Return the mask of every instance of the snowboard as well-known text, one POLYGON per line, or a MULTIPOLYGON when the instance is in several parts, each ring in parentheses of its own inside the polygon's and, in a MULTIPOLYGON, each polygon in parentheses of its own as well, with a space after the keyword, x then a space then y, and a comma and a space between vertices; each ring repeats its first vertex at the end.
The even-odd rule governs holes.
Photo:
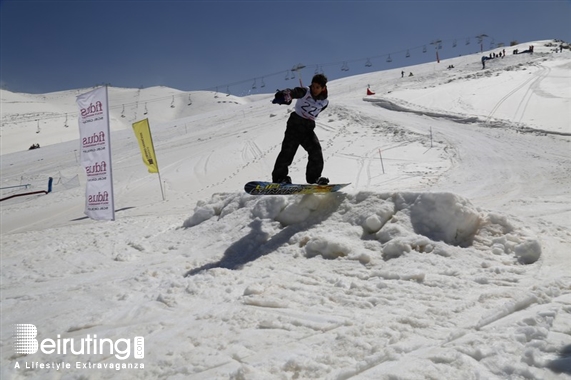
POLYGON ((290 195, 303 194, 326 193, 337 192, 342 188, 349 185, 349 183, 345 184, 330 184, 326 185, 308 184, 283 184, 260 181, 251 181, 244 186, 244 190, 249 194, 254 195, 290 195))

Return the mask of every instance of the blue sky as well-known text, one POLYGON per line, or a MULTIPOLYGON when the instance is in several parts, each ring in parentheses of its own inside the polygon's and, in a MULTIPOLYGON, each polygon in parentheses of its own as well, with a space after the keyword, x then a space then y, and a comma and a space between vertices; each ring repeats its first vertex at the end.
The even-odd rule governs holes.
POLYGON ((299 63, 308 66, 300 72, 306 83, 316 71, 323 71, 331 80, 346 76, 427 62, 435 59, 435 49, 431 42, 439 39, 443 41, 439 54, 442 59, 480 51, 475 36, 486 34, 484 49, 489 49, 492 43, 523 42, 556 38, 571 42, 571 0, 413 1, 160 1, 111 0, 89 1, 5 1, 0 2, 0 55, 2 87, 16 92, 43 93, 89 87, 104 83, 117 87, 146 87, 163 85, 185 91, 214 89, 239 95, 262 92, 271 93, 277 88, 292 87, 297 81, 285 80, 293 75, 287 71, 299 63), (393 62, 386 62, 389 53, 393 62))

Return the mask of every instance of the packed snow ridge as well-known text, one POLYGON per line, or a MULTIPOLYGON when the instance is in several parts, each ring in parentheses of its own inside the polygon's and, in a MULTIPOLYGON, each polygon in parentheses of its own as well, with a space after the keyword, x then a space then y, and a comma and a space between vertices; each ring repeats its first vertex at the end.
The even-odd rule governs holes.
POLYGON ((199 201, 193 213, 182 225, 186 228, 220 228, 224 225, 239 223, 251 229, 242 239, 231 246, 219 262, 206 264, 187 273, 192 274, 214 267, 236 269, 248 262, 274 251, 282 245, 297 247, 294 252, 309 257, 321 256, 327 260, 342 257, 357 260, 366 265, 374 255, 379 255, 385 260, 394 259, 412 252, 449 257, 457 255, 493 255, 506 257, 523 264, 535 263, 541 255, 541 246, 538 240, 504 216, 479 210, 463 197, 450 193, 402 192, 386 193, 360 192, 356 194, 335 193, 298 196, 265 196, 259 197, 242 194, 215 194, 210 201, 199 201))

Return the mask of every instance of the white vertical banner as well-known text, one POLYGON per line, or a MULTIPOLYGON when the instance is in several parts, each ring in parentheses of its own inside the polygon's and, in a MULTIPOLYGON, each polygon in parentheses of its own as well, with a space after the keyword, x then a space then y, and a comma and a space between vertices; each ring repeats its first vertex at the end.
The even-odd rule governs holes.
POLYGON ((101 87, 77 97, 77 103, 80 111, 78 120, 80 133, 81 155, 81 164, 84 168, 87 176, 86 193, 85 214, 89 217, 96 220, 115 220, 111 155, 108 100, 107 87, 101 87))

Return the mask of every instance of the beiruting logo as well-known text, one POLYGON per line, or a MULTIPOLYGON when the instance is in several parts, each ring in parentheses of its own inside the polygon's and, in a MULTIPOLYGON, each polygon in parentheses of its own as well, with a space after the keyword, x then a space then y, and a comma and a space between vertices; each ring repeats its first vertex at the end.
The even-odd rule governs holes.
POLYGON ((63 338, 58 334, 56 339, 45 339, 40 342, 36 339, 38 331, 35 325, 31 324, 16 324, 14 331, 14 347, 16 354, 23 354, 28 355, 37 353, 38 350, 45 354, 62 354, 87 355, 95 354, 114 355, 117 359, 122 360, 128 359, 132 355, 134 359, 144 359, 144 337, 136 336, 131 343, 131 339, 113 339, 99 338, 94 334, 92 337, 89 333, 85 338, 78 339, 72 338, 63 338))

